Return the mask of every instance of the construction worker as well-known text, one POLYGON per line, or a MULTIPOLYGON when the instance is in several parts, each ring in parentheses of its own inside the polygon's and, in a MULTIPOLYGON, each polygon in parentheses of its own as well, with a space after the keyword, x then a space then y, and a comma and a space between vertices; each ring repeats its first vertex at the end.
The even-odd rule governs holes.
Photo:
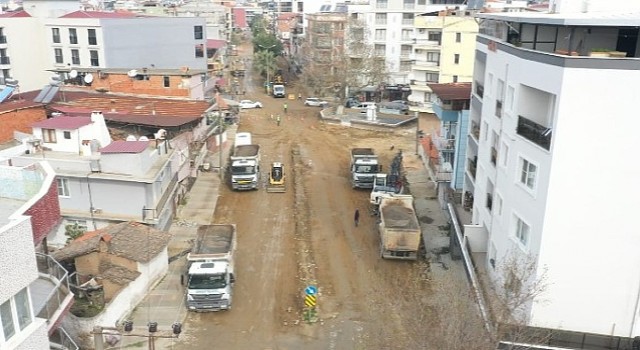
POLYGON ((287 103, 284 103, 283 107, 285 115, 286 113, 287 115, 287 110, 288 106, 287 103))
POLYGON ((276 118, 277 126, 280 126, 281 120, 280 114, 279 116, 278 114, 276 118))
POLYGON ((356 208, 354 214, 354 221, 355 227, 358 227, 360 215, 359 209, 356 208))
POLYGON ((298 93, 298 100, 301 100, 302 95, 300 94, 302 93, 298 93))

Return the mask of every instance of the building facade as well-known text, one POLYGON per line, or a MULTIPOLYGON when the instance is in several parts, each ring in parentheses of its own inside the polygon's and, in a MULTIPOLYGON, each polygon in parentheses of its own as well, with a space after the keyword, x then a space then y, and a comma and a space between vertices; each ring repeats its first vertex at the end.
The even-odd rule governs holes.
POLYGON ((547 287, 528 303, 520 315, 528 326, 629 338, 640 336, 640 255, 636 254, 640 241, 635 223, 628 218, 635 215, 637 189, 628 184, 608 177, 614 169, 615 179, 632 179, 640 175, 639 169, 623 150, 635 150, 640 144, 636 135, 640 124, 632 111, 637 109, 637 93, 634 87, 640 79, 639 9, 637 3, 631 12, 631 2, 624 2, 625 11, 611 16, 615 4, 605 1, 552 1, 552 13, 488 13, 479 15, 482 24, 477 38, 467 151, 465 191, 473 195, 472 224, 465 227, 465 234, 473 252, 486 253, 482 263, 496 286, 505 280, 500 268, 513 256, 518 261, 533 261, 535 269, 526 279, 517 281, 525 286, 544 275, 547 287), (610 12, 590 12, 577 3, 610 12))
POLYGON ((411 110, 430 113, 434 113, 433 103, 436 99, 428 84, 445 83, 472 82, 475 47, 475 40, 478 30, 478 25, 470 12, 462 10, 456 11, 447 10, 415 17, 415 39, 412 45, 406 44, 405 52, 411 52, 410 56, 411 70, 410 80, 411 94, 408 98, 411 110))
POLYGON ((4 41, 0 46, 0 69, 3 78, 12 78, 19 81, 20 91, 29 91, 41 88, 49 83, 52 74, 46 70, 84 68, 119 68, 138 69, 145 68, 178 69, 185 66, 194 69, 206 70, 206 22, 204 18, 196 17, 137 17, 132 13, 77 11, 79 3, 68 1, 34 1, 28 0, 24 2, 24 10, 18 14, 6 14, 0 18, 0 26, 4 41), (77 4, 70 8, 69 3, 77 4))
POLYGON ((36 250, 36 246, 40 246, 49 232, 55 228, 60 221, 60 211, 57 202, 55 175, 52 168, 45 162, 37 162, 24 167, 9 166, 4 161, 0 168, 0 273, 2 277, 2 288, 0 288, 0 349, 24 349, 43 350, 54 348, 78 349, 59 325, 74 300, 69 287, 67 271, 45 251, 36 250))

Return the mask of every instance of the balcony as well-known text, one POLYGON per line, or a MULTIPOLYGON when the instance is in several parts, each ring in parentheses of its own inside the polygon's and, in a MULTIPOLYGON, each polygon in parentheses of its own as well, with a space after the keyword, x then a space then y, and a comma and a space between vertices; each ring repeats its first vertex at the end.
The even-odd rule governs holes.
POLYGON ((414 70, 418 70, 433 71, 437 72, 441 69, 439 68, 440 64, 439 61, 434 61, 422 60, 416 59, 414 64, 413 67, 414 70))
POLYGON ((39 278, 30 285, 33 306, 34 312, 38 318, 46 319, 49 332, 57 323, 63 317, 73 301, 73 294, 69 291, 68 272, 54 259, 51 256, 38 253, 36 255, 39 278))
POLYGON ((0 65, 9 65, 10 63, 10 58, 7 56, 3 56, 1 57, 0 58, 0 65))
POLYGON ((480 134, 480 124, 477 122, 472 120, 471 123, 471 131, 470 135, 475 139, 476 143, 478 143, 480 134))
POLYGON ((541 125, 533 121, 522 116, 518 116, 518 121, 516 131, 517 134, 539 146, 546 150, 549 150, 552 136, 552 129, 541 125))
POLYGON ((58 328, 49 336, 50 346, 50 350, 79 350, 78 346, 71 338, 63 328, 58 328))
POLYGON ((479 81, 475 81, 474 85, 475 87, 475 93, 478 97, 483 98, 484 90, 484 86, 479 81))
POLYGON ((477 158, 473 159, 467 159, 467 170, 471 176, 474 181, 476 179, 477 163, 477 158))
POLYGON ((7 37, 4 35, 0 35, 0 44, 6 44, 7 42, 7 37))
MULTIPOLYGON (((431 88, 426 84, 430 83, 430 82, 418 80, 411 80, 410 82, 411 88, 412 90, 426 92, 432 92, 431 88)), ((431 105, 431 103, 428 104, 431 105)))

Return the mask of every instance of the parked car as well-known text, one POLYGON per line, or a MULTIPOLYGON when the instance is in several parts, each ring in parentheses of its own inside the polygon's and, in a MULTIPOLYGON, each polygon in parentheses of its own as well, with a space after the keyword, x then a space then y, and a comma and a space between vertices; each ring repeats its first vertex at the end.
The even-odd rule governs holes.
POLYGON ((408 114, 409 110, 409 106, 401 101, 394 101, 390 102, 382 103, 381 108, 385 109, 396 110, 403 114, 408 114))
POLYGON ((261 108, 263 107, 262 103, 258 101, 245 100, 241 100, 239 103, 239 108, 242 109, 261 108))
POLYGON ((377 108, 377 106, 375 102, 358 102, 360 103, 351 106, 350 108, 354 109, 358 109, 365 110, 369 108, 369 106, 373 106, 377 108))
POLYGON ((356 106, 360 104, 361 103, 358 99, 353 97, 349 97, 345 102, 345 107, 350 108, 354 106, 356 106))
POLYGON ((325 107, 328 105, 328 101, 324 101, 318 98, 312 97, 310 97, 305 99, 304 105, 306 106, 325 107))

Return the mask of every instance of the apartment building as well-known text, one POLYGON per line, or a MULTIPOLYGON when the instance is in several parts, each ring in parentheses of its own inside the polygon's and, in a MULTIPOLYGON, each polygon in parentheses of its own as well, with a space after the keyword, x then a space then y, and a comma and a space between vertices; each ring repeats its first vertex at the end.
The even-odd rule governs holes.
POLYGON ((541 276, 545 276, 545 288, 518 313, 529 326, 561 331, 579 332, 586 345, 594 346, 596 337, 609 337, 607 341, 626 340, 640 335, 640 236, 635 223, 629 219, 636 214, 638 191, 629 180, 640 177, 640 169, 631 156, 640 145, 637 135, 640 123, 636 115, 638 94, 636 87, 640 77, 640 7, 637 2, 552 0, 549 13, 523 12, 479 14, 480 26, 475 57, 464 190, 473 195, 472 224, 464 226, 466 238, 473 252, 484 254, 479 262, 496 286, 503 285, 506 277, 499 273, 512 256, 519 262, 533 261, 535 269, 528 278, 512 281, 525 288, 541 276))
POLYGON ((68 273, 59 263, 44 251, 35 247, 41 245, 48 233, 56 227, 60 220, 60 211, 57 200, 55 174, 47 162, 36 162, 24 167, 15 167, 3 162, 0 166, 0 273, 2 277, 2 287, 0 293, 0 348, 9 350, 18 349, 43 350, 54 349, 68 349, 77 350, 78 348, 59 325, 73 302, 73 295, 69 288, 68 273))
POLYGON ((302 64, 305 70, 310 73, 306 75, 313 77, 313 81, 307 83, 312 84, 320 89, 325 89, 330 88, 335 81, 340 69, 345 66, 340 62, 344 59, 345 45, 344 46, 345 37, 345 29, 347 25, 347 13, 318 13, 306 15, 309 23, 306 41, 307 42, 306 55, 302 64))
POLYGON ((137 17, 134 13, 122 12, 105 12, 77 11, 80 3, 75 1, 52 1, 24 0, 24 11, 17 13, 10 13, 0 16, 0 71, 4 79, 11 78, 18 81, 20 91, 32 91, 48 84, 52 74, 47 70, 82 68, 139 68, 143 67, 167 69, 177 69, 184 66, 203 70, 207 69, 206 50, 206 22, 204 18, 196 17, 137 17))
POLYGON ((472 82, 475 47, 475 38, 478 32, 478 25, 471 12, 463 10, 446 10, 415 16, 415 39, 413 43, 401 46, 401 59, 406 59, 403 64, 411 66, 410 81, 411 94, 408 98, 411 110, 421 112, 434 113, 433 103, 437 100, 429 84, 439 84, 472 82))

